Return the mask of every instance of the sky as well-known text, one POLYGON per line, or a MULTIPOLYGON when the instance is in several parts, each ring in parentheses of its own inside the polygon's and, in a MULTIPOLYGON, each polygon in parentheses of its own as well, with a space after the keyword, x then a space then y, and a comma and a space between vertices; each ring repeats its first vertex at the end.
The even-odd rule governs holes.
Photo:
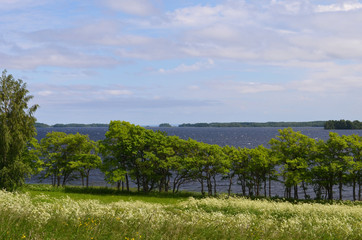
POLYGON ((120 120, 142 125, 157 125, 161 123, 237 122, 298 121, 331 120, 362 120, 362 1, 276 0, 199 0, 56 0, 0 0, 0 71, 5 69, 17 79, 23 80, 33 98, 31 104, 38 104, 39 108, 35 114, 38 122, 50 124, 61 123, 108 123, 112 120, 120 120))

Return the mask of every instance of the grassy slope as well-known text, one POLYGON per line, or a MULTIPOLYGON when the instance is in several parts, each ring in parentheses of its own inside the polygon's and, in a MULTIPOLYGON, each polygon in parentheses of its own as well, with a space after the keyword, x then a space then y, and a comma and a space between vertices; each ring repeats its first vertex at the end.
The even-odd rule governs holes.
POLYGON ((159 193, 155 192, 146 194, 142 193, 137 193, 135 189, 131 189, 131 192, 127 192, 117 191, 116 189, 103 187, 92 187, 87 189, 85 188, 73 186, 54 188, 50 185, 37 184, 27 185, 20 191, 28 193, 33 197, 44 194, 52 198, 57 198, 68 197, 74 200, 97 200, 103 203, 110 203, 120 201, 141 201, 149 203, 175 204, 181 201, 185 201, 190 197, 199 198, 202 196, 197 193, 183 192, 178 194, 166 193, 159 193))
POLYGON ((304 203, 293 203, 280 201, 254 200, 239 198, 201 198, 197 195, 190 198, 191 193, 186 193, 175 196, 164 194, 155 194, 120 193, 111 189, 99 188, 84 189, 80 188, 52 188, 42 185, 31 185, 22 190, 27 193, 14 194, 0 191, 0 239, 140 239, 349 239, 362 239, 362 205, 349 202, 334 204, 304 203))

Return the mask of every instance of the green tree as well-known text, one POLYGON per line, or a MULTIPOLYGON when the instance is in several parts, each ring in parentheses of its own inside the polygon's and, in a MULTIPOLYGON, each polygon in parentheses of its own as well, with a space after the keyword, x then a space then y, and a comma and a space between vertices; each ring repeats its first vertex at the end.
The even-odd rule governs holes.
POLYGON ((342 200, 343 185, 348 178, 347 176, 349 168, 352 166, 353 158, 348 151, 348 145, 345 139, 340 136, 337 133, 331 132, 329 134, 329 139, 326 141, 320 141, 317 143, 318 149, 315 164, 312 169, 313 177, 313 182, 317 184, 326 190, 326 195, 331 201, 333 198, 333 186, 338 184, 339 194, 339 199, 342 200))
POLYGON ((120 185, 126 182, 127 191, 129 191, 129 174, 127 170, 132 164, 135 160, 137 154, 134 152, 133 141, 131 135, 131 128, 134 126, 127 122, 115 121, 111 121, 108 130, 105 135, 105 139, 100 141, 100 152, 103 158, 103 161, 101 169, 105 175, 105 180, 110 183, 116 183, 119 190, 120 189, 120 185))
POLYGON ((14 190, 25 182, 25 177, 30 175, 32 172, 31 164, 22 158, 25 149, 27 144, 36 134, 36 129, 34 125, 36 121, 36 119, 33 115, 39 105, 28 106, 29 102, 34 96, 30 96, 25 84, 21 79, 16 80, 4 70, 0 79, 0 162, 0 189, 14 190))
POLYGON ((358 183, 358 200, 361 201, 362 199, 362 195, 361 197, 362 191, 362 137, 358 135, 354 134, 353 135, 347 136, 342 136, 345 140, 348 146, 348 150, 349 154, 353 159, 350 161, 348 161, 349 167, 348 166, 349 175, 349 179, 352 184, 353 192, 353 199, 356 200, 356 186, 358 183))
POLYGON ((307 175, 308 170, 309 162, 312 157, 311 153, 312 153, 315 146, 315 141, 311 138, 298 132, 293 131, 292 128, 286 128, 279 131, 279 135, 275 138, 270 140, 269 143, 273 152, 275 156, 279 158, 282 165, 281 173, 284 179, 285 188, 285 196, 291 199, 291 192, 292 186, 294 189, 294 198, 298 200, 298 184, 304 184, 307 175))
POLYGON ((178 192, 181 185, 188 182, 192 182, 195 178, 195 173, 194 169, 195 161, 193 157, 192 150, 189 145, 189 141, 177 138, 171 138, 173 149, 175 153, 173 157, 169 158, 171 167, 173 173, 173 193, 178 192))
POLYGON ((67 134, 63 132, 51 132, 47 133, 45 138, 41 139, 40 146, 42 154, 42 158, 44 162, 44 170, 42 174, 42 178, 46 178, 51 177, 53 187, 54 186, 60 186, 63 173, 63 169, 65 168, 66 163, 62 156, 62 152, 65 145, 65 139, 67 134))
POLYGON ((271 157, 270 150, 266 148, 262 145, 260 145, 256 148, 249 150, 249 163, 248 168, 249 176, 249 180, 251 183, 251 187, 253 187, 255 195, 257 196, 261 195, 261 188, 265 189, 264 190, 264 196, 267 196, 267 180, 269 180, 269 196, 271 195, 270 190, 271 192, 271 181, 274 180, 275 172, 274 168, 276 164, 275 158, 271 157), (262 185, 263 182, 263 187, 262 185))
POLYGON ((100 167, 102 162, 98 154, 98 147, 97 143, 89 139, 88 135, 83 135, 78 133, 74 135, 68 135, 68 139, 67 144, 69 149, 71 153, 70 160, 69 164, 70 164, 69 168, 76 171, 80 174, 82 181, 82 186, 86 185, 87 188, 89 185, 89 178, 91 170, 96 169, 100 167), (86 184, 84 183, 84 179, 86 179, 86 184))
POLYGON ((88 186, 90 170, 100 167, 101 162, 100 158, 97 154, 98 150, 95 142, 89 139, 88 135, 76 134, 67 134, 63 132, 50 132, 41 141, 40 146, 44 163, 43 167, 44 169, 43 178, 51 177, 53 186, 65 185, 67 181, 71 180, 72 178, 77 177, 74 173, 77 171, 82 179, 82 183, 84 187, 84 178, 86 178, 86 185, 88 186))

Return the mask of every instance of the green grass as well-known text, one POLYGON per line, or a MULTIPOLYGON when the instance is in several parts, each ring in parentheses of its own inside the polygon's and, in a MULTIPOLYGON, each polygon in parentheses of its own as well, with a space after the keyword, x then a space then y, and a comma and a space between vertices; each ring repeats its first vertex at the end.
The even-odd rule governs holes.
POLYGON ((19 191, 29 193, 33 197, 42 194, 44 194, 52 198, 68 197, 74 200, 98 200, 103 203, 110 203, 120 201, 142 201, 152 203, 173 204, 187 200, 189 197, 200 198, 203 196, 201 194, 189 192, 182 192, 175 194, 163 192, 162 193, 156 192, 146 193, 140 192, 136 192, 136 189, 132 189, 129 192, 125 191, 119 191, 115 188, 103 187, 92 187, 86 188, 77 186, 55 187, 50 186, 52 185, 40 184, 30 184, 25 186, 19 191))
POLYGON ((362 204, 344 203, 290 202, 284 199, 253 199, 221 196, 217 198, 202 198, 199 194, 189 193, 183 193, 176 195, 164 193, 156 193, 144 194, 133 192, 121 192, 111 188, 93 188, 85 189, 78 187, 55 188, 45 185, 27 185, 18 193, 11 193, 4 191, 0 191, 0 239, 75 239, 79 240, 88 239, 158 239, 297 239, 344 239, 353 240, 362 239, 362 204))

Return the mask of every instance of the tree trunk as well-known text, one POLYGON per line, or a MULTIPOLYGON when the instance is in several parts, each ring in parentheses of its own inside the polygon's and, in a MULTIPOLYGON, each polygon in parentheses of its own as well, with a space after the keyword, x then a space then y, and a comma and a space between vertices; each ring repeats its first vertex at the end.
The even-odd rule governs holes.
POLYGON ((208 195, 208 196, 212 196, 212 189, 211 176, 208 175, 207 180, 208 195))
POLYGON ((354 177, 353 182, 353 200, 356 201, 356 188, 355 190, 356 186, 356 180, 354 177))
POLYGON ((269 190, 268 188, 269 192, 269 197, 271 197, 271 176, 269 173, 269 190))
POLYGON ((126 179, 126 188, 128 192, 130 191, 129 184, 129 180, 127 172, 125 177, 126 179))
POLYGON ((201 185, 201 193, 204 197, 205 194, 204 189, 203 179, 199 180, 199 181, 201 185))
POLYGON ((140 179, 138 175, 137 176, 136 180, 137 178, 137 191, 140 192, 140 179))
POLYGON ((228 196, 232 195, 231 194, 232 178, 232 176, 229 176, 229 183, 228 192, 228 196))
POLYGON ((304 194, 304 198, 307 199, 308 198, 307 195, 307 191, 306 193, 307 188, 305 187, 305 183, 306 182, 302 181, 302 186, 304 194))
POLYGON ((266 188, 267 184, 267 180, 265 178, 264 185, 264 197, 268 196, 267 195, 267 188, 266 190, 267 186, 266 188))
POLYGON ((89 186, 89 175, 90 173, 88 169, 88 173, 87 171, 86 175, 87 173, 86 178, 86 188, 90 187, 89 186))
POLYGON ((342 200, 343 196, 342 198, 342 193, 343 185, 342 180, 340 177, 339 184, 339 200, 342 200))
POLYGON ((294 199, 298 199, 299 198, 298 193, 298 186, 296 183, 294 186, 294 199))
POLYGON ((61 177, 59 174, 57 177, 57 187, 61 186, 60 185, 61 177))
POLYGON ((168 174, 165 184, 165 192, 168 192, 169 191, 170 181, 170 177, 168 174))
POLYGON ((329 184, 329 200, 333 200, 333 184, 331 181, 329 184))

